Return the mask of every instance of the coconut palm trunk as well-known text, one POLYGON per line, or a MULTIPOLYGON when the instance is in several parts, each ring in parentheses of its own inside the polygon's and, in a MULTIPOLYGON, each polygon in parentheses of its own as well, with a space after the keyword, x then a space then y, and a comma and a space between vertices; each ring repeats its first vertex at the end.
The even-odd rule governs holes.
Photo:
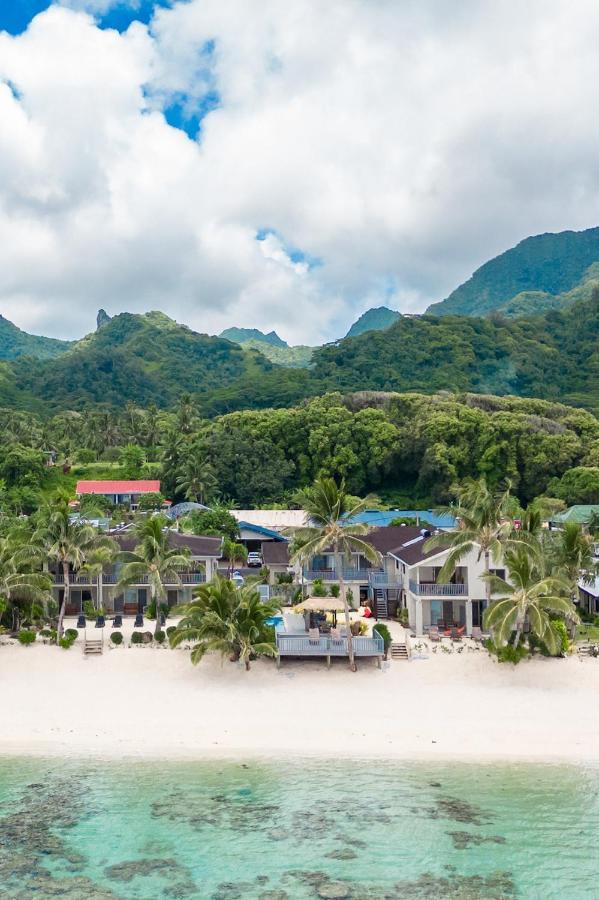
POLYGON ((60 606, 57 627, 57 642, 59 642, 63 635, 63 624, 66 608, 69 603, 70 597, 70 575, 69 564, 67 561, 63 561, 62 565, 64 589, 62 602, 60 606))
POLYGON ((343 603, 345 620, 347 633, 349 663, 351 671, 357 671, 354 654, 353 639, 351 628, 349 604, 348 604, 343 574, 342 557, 337 548, 334 554, 335 564, 338 574, 340 594, 343 603))

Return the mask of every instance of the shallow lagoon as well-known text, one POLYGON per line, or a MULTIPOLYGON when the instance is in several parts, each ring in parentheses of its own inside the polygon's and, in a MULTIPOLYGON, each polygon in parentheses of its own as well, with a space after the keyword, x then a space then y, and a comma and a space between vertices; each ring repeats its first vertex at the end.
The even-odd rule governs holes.
POLYGON ((585 898, 599 895, 599 770, 549 766, 398 765, 368 762, 224 763, 120 763, 41 760, 0 760, 0 895, 15 898, 198 898, 279 900, 322 897, 377 898, 585 898))

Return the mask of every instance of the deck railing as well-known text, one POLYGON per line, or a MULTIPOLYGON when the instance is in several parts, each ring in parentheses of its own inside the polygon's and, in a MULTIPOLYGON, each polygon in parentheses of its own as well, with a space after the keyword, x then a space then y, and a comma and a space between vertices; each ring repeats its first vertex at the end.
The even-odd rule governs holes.
POLYGON ((369 575, 369 583, 373 586, 385 587, 390 586, 401 587, 401 582, 399 573, 395 575, 391 573, 376 571, 371 571, 369 575))
MULTIPOLYGON (((358 568, 345 567, 342 569, 344 581, 359 581, 368 582, 369 578, 372 573, 382 573, 382 569, 358 568)), ((334 569, 326 569, 322 570, 304 569, 303 575, 306 580, 311 581, 318 579, 325 581, 339 581, 339 573, 334 569)))
MULTIPOLYGON (((280 655, 299 656, 348 656, 348 641, 347 637, 336 640, 329 635, 322 635, 316 640, 311 640, 308 635, 301 634, 297 635, 276 632, 277 649, 280 655)), ((376 634, 371 637, 359 636, 353 637, 352 642, 355 656, 382 656, 384 652, 384 643, 382 638, 376 634)))
POLYGON ((468 587, 464 584, 458 584, 448 583, 444 584, 428 583, 420 583, 410 580, 409 587, 411 592, 419 596, 431 597, 444 596, 450 597, 457 596, 466 596, 468 592, 468 587))
MULTIPOLYGON (((184 572, 179 574, 179 582, 175 580, 165 582, 166 586, 190 585, 204 583, 206 580, 205 572, 184 572)), ((97 586, 98 580, 97 576, 78 574, 72 574, 70 578, 70 586, 85 585, 97 586)), ((119 576, 114 573, 104 573, 102 576, 102 583, 109 586, 118 584, 119 576)), ((131 586, 148 584, 148 575, 143 575, 138 577, 131 586)), ((61 572, 53 575, 55 585, 64 585, 64 576, 61 572)))

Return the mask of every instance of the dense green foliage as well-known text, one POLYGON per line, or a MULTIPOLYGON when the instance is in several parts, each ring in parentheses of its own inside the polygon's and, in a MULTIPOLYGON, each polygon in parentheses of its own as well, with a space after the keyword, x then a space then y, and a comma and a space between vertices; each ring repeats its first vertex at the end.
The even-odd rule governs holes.
POLYGON ((372 308, 363 313, 352 325, 346 334, 346 338, 355 337, 372 330, 385 330, 397 321, 401 317, 400 313, 387 307, 383 307, 372 308))
POLYGON ((583 280, 589 267, 599 260, 599 228, 592 228, 579 232, 567 231, 555 234, 548 233, 526 238, 514 247, 485 263, 463 284, 458 287, 444 300, 429 307, 428 312, 438 315, 465 315, 478 316, 501 307, 523 292, 540 292, 551 295, 558 295, 572 290, 583 280))
POLYGON ((71 342, 40 336, 33 335, 23 331, 0 315, 0 360, 8 360, 23 356, 31 357, 39 359, 51 359, 59 356, 67 351, 73 343, 71 342))
POLYGON ((273 363, 279 366, 291 368, 307 368, 311 363, 314 352, 317 348, 305 345, 287 346, 281 347, 268 344, 255 340, 249 340, 241 342, 241 346, 245 349, 252 349, 261 353, 269 360, 273 363))
MULTIPOLYGON (((452 390, 540 397, 598 409, 599 403, 599 296, 597 292, 562 311, 551 310, 542 316, 513 319, 497 315, 487 318, 444 316, 403 317, 385 331, 373 331, 314 350, 309 369, 274 366, 261 352, 241 348, 227 340, 196 334, 159 313, 117 316, 55 361, 16 360, 0 364, 0 401, 4 406, 30 409, 45 415, 62 410, 80 410, 94 406, 120 408, 127 402, 166 409, 188 393, 206 418, 235 410, 290 406, 331 390, 424 391, 452 390)), ((295 348, 274 348, 277 353, 293 353, 295 348)))

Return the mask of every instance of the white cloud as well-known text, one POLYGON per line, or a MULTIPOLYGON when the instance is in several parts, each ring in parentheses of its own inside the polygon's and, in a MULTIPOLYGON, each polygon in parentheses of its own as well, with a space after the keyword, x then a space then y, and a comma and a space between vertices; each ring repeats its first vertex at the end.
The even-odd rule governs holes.
MULTIPOLYGON (((599 11, 592 0, 579 0, 575 14, 559 0, 534 0, 524 6, 512 0, 493 6, 468 0, 458 5, 434 0, 398 3, 387 0, 263 0, 259 5, 237 0, 191 0, 157 12, 149 28, 135 22, 124 35, 102 30, 86 14, 54 6, 36 18, 24 35, 0 35, 0 215, 0 300, 2 312, 23 327, 70 337, 91 327, 97 306, 113 311, 159 308, 199 329, 213 331, 232 324, 278 329, 287 340, 310 342, 337 336, 361 310, 382 303, 414 311, 444 296, 484 260, 531 233, 599 224, 599 124, 593 114, 599 94, 599 11), (189 109, 216 87, 221 105, 204 119, 198 144, 167 125, 157 106, 171 95, 185 95, 189 109), (323 262, 315 268, 290 258, 289 246, 323 262), (255 238, 262 229, 272 230, 264 241, 255 238)), ((96 12, 109 0, 69 1, 70 5, 96 12)))

